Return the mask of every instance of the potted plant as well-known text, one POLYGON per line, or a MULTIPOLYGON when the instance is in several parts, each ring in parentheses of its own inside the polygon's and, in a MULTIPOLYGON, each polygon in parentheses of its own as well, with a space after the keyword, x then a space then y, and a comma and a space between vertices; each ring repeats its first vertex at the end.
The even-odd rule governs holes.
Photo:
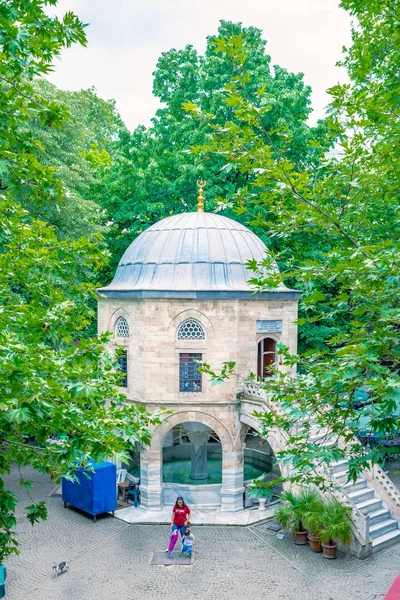
POLYGON ((248 488, 248 493, 250 498, 255 498, 259 500, 259 511, 265 511, 265 507, 266 503, 271 501, 273 494, 273 489, 271 486, 271 484, 265 481, 265 474, 252 481, 248 488))
POLYGON ((324 558, 332 559, 336 558, 337 552, 337 546, 339 542, 345 545, 349 544, 351 540, 351 507, 345 505, 338 501, 336 498, 332 497, 325 503, 323 517, 320 524, 319 535, 321 541, 324 558))
POLYGON ((295 544, 299 545, 303 545, 307 544, 307 530, 304 524, 304 517, 310 512, 311 508, 317 497, 316 491, 305 488, 298 493, 290 489, 283 492, 280 497, 282 504, 275 513, 274 518, 286 529, 291 529, 295 536, 295 544))
POLYGON ((322 548, 320 538, 320 531, 322 526, 325 507, 325 501, 318 495, 317 495, 314 502, 310 506, 310 510, 304 515, 304 523, 308 531, 308 540, 310 547, 313 552, 321 552, 322 548))

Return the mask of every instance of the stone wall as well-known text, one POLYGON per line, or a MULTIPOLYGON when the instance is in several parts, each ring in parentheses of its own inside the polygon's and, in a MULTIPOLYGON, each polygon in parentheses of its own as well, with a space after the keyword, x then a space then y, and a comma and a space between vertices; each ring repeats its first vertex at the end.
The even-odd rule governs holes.
POLYGON ((236 401, 236 381, 234 377, 223 385, 212 387, 207 376, 203 376, 202 392, 179 392, 179 352, 201 352, 204 361, 210 363, 213 369, 220 369, 224 361, 236 361, 239 377, 247 377, 249 373, 257 371, 257 342, 264 337, 271 337, 288 345, 292 352, 296 352, 297 328, 294 322, 297 317, 297 300, 249 299, 220 299, 210 300, 188 299, 110 299, 99 298, 98 322, 99 332, 114 331, 115 321, 121 315, 127 319, 130 330, 130 338, 116 338, 116 342, 126 346, 128 357, 128 381, 127 396, 129 400, 158 405, 166 405, 177 402, 187 404, 203 401, 207 403, 236 401), (197 318, 205 328, 206 340, 176 341, 176 331, 180 324, 189 317, 197 318), (282 333, 268 334, 256 334, 256 321, 260 319, 282 319, 282 333))
MULTIPOLYGON (((243 426, 237 396, 237 378, 247 378, 250 372, 257 372, 257 344, 264 337, 271 337, 277 342, 282 341, 295 353, 297 344, 297 300, 259 299, 160 299, 138 298, 116 299, 100 297, 99 301, 98 318, 99 332, 114 331, 116 319, 122 315, 128 322, 130 333, 129 338, 115 338, 114 343, 126 346, 128 362, 128 375, 127 400, 144 404, 151 410, 164 406, 174 413, 166 418, 166 422, 152 430, 151 446, 141 450, 141 495, 143 507, 149 510, 159 510, 163 502, 162 463, 163 445, 168 432, 176 425, 186 422, 198 422, 208 426, 218 435, 222 445, 222 484, 219 492, 222 511, 242 510, 243 504, 243 482, 244 438, 250 421, 243 426), (222 385, 212 386, 208 376, 203 375, 201 392, 179 392, 179 353, 202 353, 203 361, 209 363, 213 369, 219 370, 225 360, 237 362, 236 375, 222 385), (177 330, 181 323, 188 318, 194 318, 201 322, 206 332, 206 340, 177 340, 177 330), (256 334, 256 320, 282 320, 282 333, 256 334)), ((165 493, 169 502, 172 489, 165 493)))

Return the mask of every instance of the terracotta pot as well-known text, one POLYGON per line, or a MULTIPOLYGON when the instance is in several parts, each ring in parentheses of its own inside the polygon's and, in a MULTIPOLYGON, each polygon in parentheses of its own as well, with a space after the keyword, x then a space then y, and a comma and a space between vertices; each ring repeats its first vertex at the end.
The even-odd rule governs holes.
POLYGON ((329 559, 335 559, 337 556, 337 543, 334 542, 332 545, 326 544, 322 544, 323 557, 329 559))
POLYGON ((307 531, 299 531, 295 532, 295 541, 294 543, 298 545, 306 545, 307 543, 307 531))
POLYGON ((308 535, 308 540, 310 547, 313 552, 321 552, 322 550, 321 543, 318 537, 313 536, 310 532, 308 535))

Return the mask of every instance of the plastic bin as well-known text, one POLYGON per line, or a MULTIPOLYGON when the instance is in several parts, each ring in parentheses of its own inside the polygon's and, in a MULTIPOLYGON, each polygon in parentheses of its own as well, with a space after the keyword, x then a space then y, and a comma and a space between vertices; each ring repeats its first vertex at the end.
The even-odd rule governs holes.
POLYGON ((65 507, 69 504, 93 516, 95 522, 97 515, 108 512, 113 512, 117 508, 116 493, 116 464, 104 461, 97 464, 93 462, 90 463, 95 472, 85 469, 79 469, 76 474, 78 480, 73 482, 63 478, 62 483, 62 497, 65 507))

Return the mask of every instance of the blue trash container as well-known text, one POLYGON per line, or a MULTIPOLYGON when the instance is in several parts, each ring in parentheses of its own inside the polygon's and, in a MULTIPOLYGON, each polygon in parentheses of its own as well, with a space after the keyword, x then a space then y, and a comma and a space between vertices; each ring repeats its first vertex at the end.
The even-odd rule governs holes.
POLYGON ((5 595, 5 583, 7 576, 6 568, 4 566, 0 565, 0 598, 3 598, 5 595))

